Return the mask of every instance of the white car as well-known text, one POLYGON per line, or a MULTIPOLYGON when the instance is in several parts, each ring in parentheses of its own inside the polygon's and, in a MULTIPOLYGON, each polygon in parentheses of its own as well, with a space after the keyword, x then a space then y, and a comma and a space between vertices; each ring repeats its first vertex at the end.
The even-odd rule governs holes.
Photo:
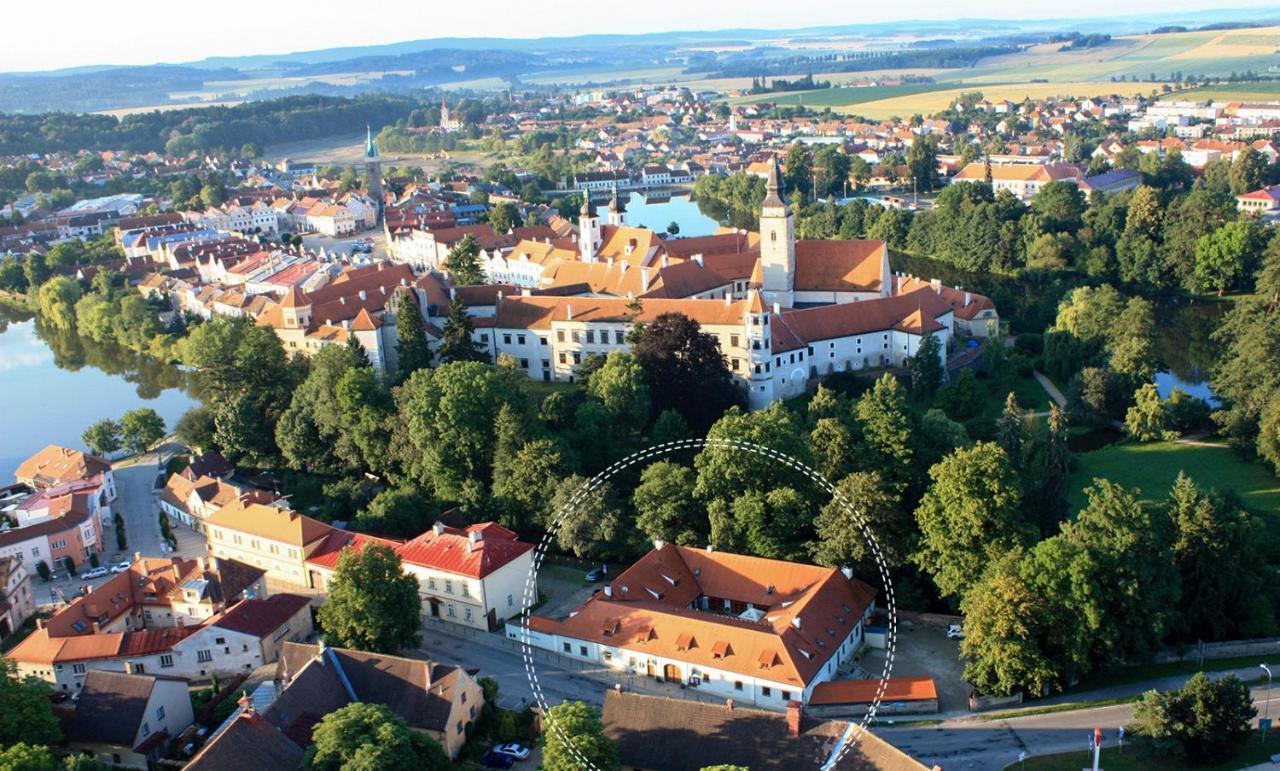
POLYGON ((133 563, 126 561, 117 564, 111 567, 109 572, 113 574, 121 573, 128 570, 133 563))
POLYGON ((965 635, 961 625, 957 624, 952 624, 947 627, 946 633, 947 639, 964 640, 965 635))
POLYGON ((507 743, 505 744, 495 745, 492 749, 493 753, 505 754, 519 760, 526 760, 530 755, 531 751, 529 748, 518 743, 507 743))
POLYGON ((94 579, 104 577, 110 574, 110 570, 106 567, 97 567, 86 572, 81 576, 85 579, 94 579))

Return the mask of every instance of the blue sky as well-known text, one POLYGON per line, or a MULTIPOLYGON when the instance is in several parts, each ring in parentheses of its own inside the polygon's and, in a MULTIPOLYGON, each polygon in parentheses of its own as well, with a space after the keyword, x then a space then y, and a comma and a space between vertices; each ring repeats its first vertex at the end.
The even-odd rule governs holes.
MULTIPOLYGON (((854 2, 847 0, 648 0, 642 3, 529 2, 525 0, 487 0, 460 3, 447 0, 310 0, 306 2, 196 3, 167 0, 121 0, 105 4, 97 0, 63 0, 57 3, 21 2, 5 4, 0 42, 0 71, 43 70, 92 64, 135 64, 188 61, 215 55, 276 53, 447 36, 534 37, 609 32, 648 32, 678 29, 716 29, 736 26, 770 28, 899 20, 908 12, 916 19, 945 19, 957 16, 999 18, 1081 17, 1214 8, 1214 0, 1076 0, 1068 4, 1038 0, 1015 4, 1004 0, 920 0, 907 4, 854 2)), ((1275 0, 1225 0, 1233 8, 1277 6, 1275 0)))

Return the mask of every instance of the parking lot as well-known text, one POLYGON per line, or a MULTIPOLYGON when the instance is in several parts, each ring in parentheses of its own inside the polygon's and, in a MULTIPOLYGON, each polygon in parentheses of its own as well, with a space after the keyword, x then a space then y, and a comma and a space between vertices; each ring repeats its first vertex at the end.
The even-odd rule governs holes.
POLYGON ((586 581, 584 576, 589 568, 581 568, 555 564, 544 563, 538 574, 538 585, 540 593, 546 596, 546 601, 536 611, 538 615, 558 618, 567 615, 569 611, 586 600, 596 591, 602 589, 604 581, 593 583, 586 581))
MULTIPOLYGON (((933 677, 938 694, 940 711, 966 710, 968 706, 969 685, 963 681, 963 664, 959 657, 959 642, 946 637, 944 628, 903 621, 899 624, 891 677, 933 677)), ((886 654, 884 650, 872 649, 865 654, 860 665, 873 677, 879 677, 883 671, 886 654)))
POLYGON ((351 255, 353 247, 367 238, 372 240, 372 251, 364 256, 376 259, 386 259, 385 235, 381 229, 372 229, 365 231, 361 231, 349 236, 335 238, 315 233, 303 234, 303 244, 306 249, 318 252, 322 248, 329 254, 351 255))

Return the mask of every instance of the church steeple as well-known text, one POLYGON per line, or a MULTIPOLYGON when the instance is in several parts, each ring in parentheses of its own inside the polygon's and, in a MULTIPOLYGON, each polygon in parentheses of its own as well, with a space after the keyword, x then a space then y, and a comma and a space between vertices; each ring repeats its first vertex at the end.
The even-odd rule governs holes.
POLYGON ((366 126, 366 144, 365 153, 367 158, 374 159, 378 158, 379 156, 376 144, 371 133, 371 127, 368 123, 366 126))
POLYGON ((619 193, 616 184, 613 188, 613 194, 608 205, 608 224, 614 226, 624 226, 626 223, 626 210, 625 205, 620 202, 619 193))
POLYGON ((781 185, 781 175, 776 159, 771 166, 766 185, 766 196, 762 203, 760 219, 760 250, 761 290, 765 300, 786 307, 794 305, 794 289, 796 265, 796 251, 793 214, 781 185))

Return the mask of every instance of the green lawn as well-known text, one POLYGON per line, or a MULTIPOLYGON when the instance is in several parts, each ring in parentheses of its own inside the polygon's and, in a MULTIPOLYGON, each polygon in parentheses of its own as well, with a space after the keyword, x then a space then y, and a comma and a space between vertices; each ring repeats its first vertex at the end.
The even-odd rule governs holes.
POLYGON ((1128 487, 1140 487, 1145 503, 1162 504, 1179 472, 1184 471, 1199 485, 1233 490, 1250 510, 1273 515, 1280 511, 1280 481, 1260 463, 1243 459, 1234 451, 1224 446, 1201 446, 1164 442, 1145 444, 1124 442, 1077 456, 1078 466, 1072 477, 1072 490, 1069 501, 1073 511, 1082 508, 1086 500, 1083 490, 1097 477, 1106 478, 1128 487))
MULTIPOLYGON (((1104 743, 1100 766, 1108 771, 1162 771, 1187 768, 1187 763, 1169 760, 1140 760, 1133 745, 1127 745, 1122 752, 1115 744, 1113 732, 1104 743)), ((1225 771, 1244 768, 1266 762, 1275 754, 1280 753, 1280 730, 1269 732, 1265 743, 1253 737, 1229 760, 1215 764, 1196 766, 1199 771, 1225 771)), ((1012 771, 1078 771, 1091 766, 1092 757, 1082 749, 1080 751, 1032 757, 1022 764, 1016 762, 1004 767, 1012 771)))
POLYGON ((1180 675, 1190 676, 1198 672, 1215 672, 1254 667, 1274 660, 1275 656, 1248 656, 1219 659, 1207 659, 1201 664, 1194 660, 1171 662, 1151 663, 1100 672, 1090 676, 1072 687, 1066 689, 1065 693, 1087 693, 1095 690, 1143 682, 1149 680, 1180 675))
POLYGON ((1175 97, 1197 100, 1232 101, 1267 100, 1280 97, 1280 81, 1230 83, 1194 88, 1177 92, 1175 97))

